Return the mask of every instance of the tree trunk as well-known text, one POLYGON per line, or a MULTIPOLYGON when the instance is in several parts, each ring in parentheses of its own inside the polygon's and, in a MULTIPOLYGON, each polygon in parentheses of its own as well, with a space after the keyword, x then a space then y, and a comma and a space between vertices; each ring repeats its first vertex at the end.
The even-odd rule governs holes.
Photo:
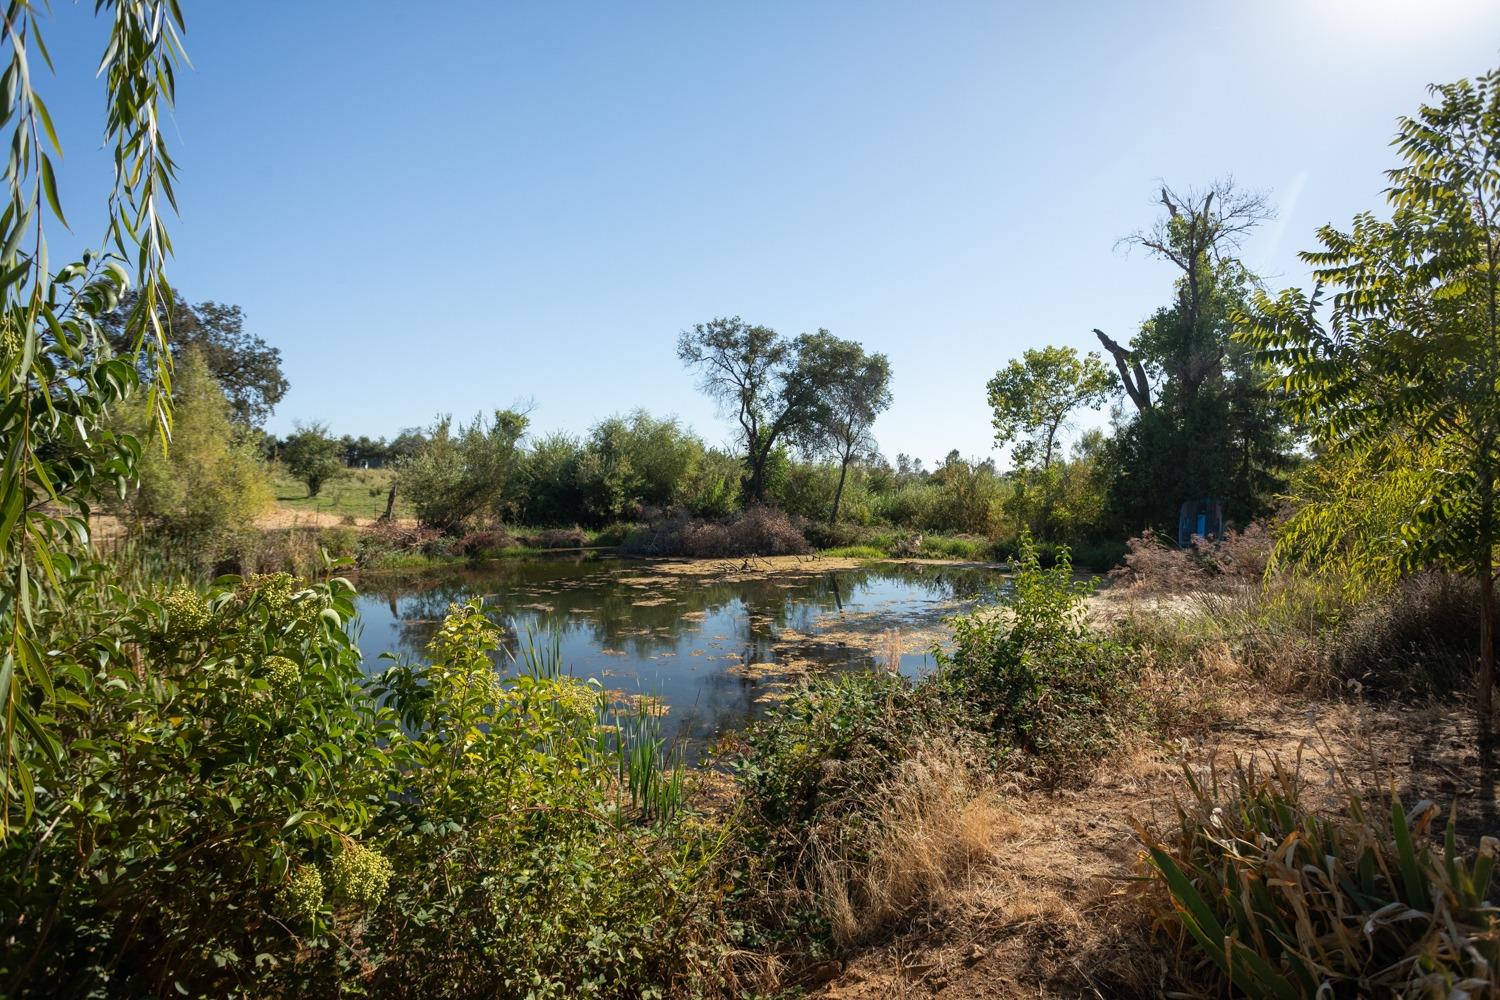
POLYGON ((388 493, 385 511, 380 520, 388 522, 393 521, 394 517, 394 506, 396 495, 396 486, 392 484, 388 493))
POLYGON ((753 453, 749 456, 750 464, 750 472, 746 488, 747 499, 749 503, 764 503, 764 468, 769 454, 758 456, 753 453))
POLYGON ((1495 650, 1495 594, 1494 577, 1491 556, 1487 549, 1481 561, 1481 612, 1480 631, 1479 720, 1482 740, 1488 741, 1492 733, 1495 650))
MULTIPOLYGON (((1480 522, 1478 528, 1479 558, 1477 562, 1480 579, 1481 598, 1480 645, 1480 668, 1478 702, 1480 740, 1489 745, 1493 736, 1493 698, 1495 655, 1495 621, 1496 609, 1494 563, 1493 559, 1495 524, 1494 477, 1493 468, 1487 461, 1480 471, 1481 499, 1480 522)), ((1481 453, 1486 459, 1491 454, 1492 444, 1486 435, 1481 440, 1481 453)))
POLYGON ((829 521, 830 525, 836 525, 841 501, 841 497, 845 484, 848 461, 847 455, 841 464, 840 475, 829 521))
POLYGON ((1093 331, 1101 343, 1111 354, 1114 360, 1124 388, 1139 412, 1143 413, 1151 409, 1150 386, 1143 366, 1133 352, 1123 347, 1096 327, 1093 331))

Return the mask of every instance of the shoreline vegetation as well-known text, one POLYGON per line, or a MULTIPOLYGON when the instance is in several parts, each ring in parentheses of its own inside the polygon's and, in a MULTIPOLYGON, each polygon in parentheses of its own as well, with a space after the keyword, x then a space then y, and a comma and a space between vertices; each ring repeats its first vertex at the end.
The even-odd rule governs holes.
POLYGON ((113 0, 99 5, 114 191, 102 206, 111 249, 49 264, 44 233, 65 223, 51 160, 62 148, 29 69, 46 63, 44 5, 17 0, 0 46, 0 114, 13 139, 0 193, 0 814, 0 997, 756 999, 994 997, 1492 998, 1500 994, 1500 792, 1493 694, 1500 508, 1500 71, 1442 86, 1397 126, 1387 219, 1364 213, 1304 254, 1319 290, 1270 293, 1237 255, 1243 238, 1272 215, 1267 196, 1225 182, 1159 193, 1164 212, 1125 241, 1175 268, 1164 302, 1121 341, 1095 328, 1103 354, 1040 345, 996 370, 985 395, 1010 467, 950 452, 937 466, 880 456, 871 428, 892 403, 890 359, 822 329, 794 336, 726 315, 679 332, 675 355, 739 430, 726 448, 644 410, 601 421, 584 436, 532 433, 527 413, 502 409, 372 442, 305 425, 279 440, 261 426, 287 388, 278 351, 245 331, 238 307, 182 299, 166 281, 176 166, 167 145, 184 25, 176 0, 113 0), (871 669, 806 674, 698 769, 663 734, 660 698, 621 699, 569 674, 558 635, 511 635, 469 597, 432 616, 423 657, 364 663, 351 572, 393 572, 607 546, 652 559, 651 575, 677 580, 852 567, 871 557, 1006 564, 1006 585, 948 619, 922 677, 900 675, 900 647, 871 669), (1069 420, 1115 398, 1112 427, 1071 437, 1069 420), (1104 591, 1080 566, 1111 570, 1104 591))

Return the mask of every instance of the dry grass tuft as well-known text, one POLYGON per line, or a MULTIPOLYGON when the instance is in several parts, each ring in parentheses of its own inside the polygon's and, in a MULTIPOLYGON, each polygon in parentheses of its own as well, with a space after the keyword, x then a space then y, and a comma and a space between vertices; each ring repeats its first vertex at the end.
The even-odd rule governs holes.
POLYGON ((927 747, 902 763, 895 775, 875 790, 870 799, 870 822, 844 840, 821 850, 815 864, 815 894, 839 944, 847 945, 884 931, 915 913, 941 911, 992 861, 994 845, 1014 826, 990 784, 969 756, 953 744, 927 747))

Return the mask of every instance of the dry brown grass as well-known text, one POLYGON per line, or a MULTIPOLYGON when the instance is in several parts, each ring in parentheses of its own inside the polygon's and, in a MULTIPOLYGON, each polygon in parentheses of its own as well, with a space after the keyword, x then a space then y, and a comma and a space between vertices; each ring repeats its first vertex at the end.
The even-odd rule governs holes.
POLYGON ((849 841, 823 848, 815 862, 817 902, 832 926, 835 940, 844 946, 862 940, 908 919, 912 914, 944 911, 966 892, 992 859, 994 846, 1013 826, 996 792, 969 755, 953 744, 928 747, 902 763, 897 773, 871 796, 872 821, 849 841), (858 864, 845 860, 850 854, 862 856, 858 864))

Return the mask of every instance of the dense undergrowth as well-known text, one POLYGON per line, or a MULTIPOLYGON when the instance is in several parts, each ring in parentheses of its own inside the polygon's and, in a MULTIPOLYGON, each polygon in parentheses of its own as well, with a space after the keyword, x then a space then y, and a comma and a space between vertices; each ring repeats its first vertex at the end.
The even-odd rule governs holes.
MULTIPOLYGON (((1079 581, 1063 548, 1049 561, 1024 537, 1008 588, 954 625, 954 642, 934 674, 916 684, 880 670, 811 681, 748 733, 732 758, 738 801, 727 811, 698 813, 655 732, 606 714, 598 689, 566 678, 544 652, 506 681, 494 671, 498 636, 478 606, 455 607, 428 652, 433 667, 398 664, 367 678, 347 634, 352 588, 338 579, 310 586, 283 573, 192 587, 192 567, 139 549, 109 569, 115 590, 52 612, 45 626, 68 663, 46 708, 60 751, 33 755, 37 814, 4 844, 0 883, 5 995, 226 995, 537 996, 740 995, 797 980, 800 968, 879 939, 941 909, 967 880, 993 862, 1007 799, 1017 787, 1087 786, 1093 767, 1125 748, 1162 743, 1231 715, 1231 701, 1301 693, 1391 697, 1462 689, 1472 675, 1471 588, 1445 577, 1414 578, 1378 599, 1300 577, 1266 574, 1242 538, 1199 553, 1139 544, 1116 589, 1140 601, 1103 620, 1085 610, 1093 585, 1079 581)), ((1179 834, 1141 831, 1161 879, 1132 904, 1204 948, 1190 921, 1203 919, 1170 866, 1229 877, 1202 852, 1222 842, 1215 819, 1252 791, 1191 786, 1179 834)), ((1281 781, 1274 808, 1249 813, 1272 839, 1323 820, 1281 781)), ((1174 972, 1185 990, 1212 995, 1219 965, 1188 947, 1174 972)), ((1335 905, 1352 922, 1401 900, 1379 881, 1335 905)), ((1366 844, 1395 834, 1367 809, 1327 835, 1366 844)), ((1274 970, 1301 959, 1287 947, 1242 934, 1235 947, 1257 949, 1274 970)), ((1484 945, 1493 911, 1469 901, 1464 933, 1484 945)), ((1422 936, 1439 978, 1464 965, 1422 936)), ((1455 844, 1455 864, 1477 865, 1474 845, 1455 844)))
POLYGON ((36 814, 0 844, 0 987, 6 996, 632 996, 714 980, 713 887, 704 880, 721 841, 676 812, 680 784, 639 781, 631 757, 659 771, 661 747, 630 740, 629 722, 605 717, 600 691, 541 665, 501 682, 492 658, 499 636, 477 605, 456 606, 428 649, 433 666, 396 665, 369 683, 346 631, 352 590, 339 579, 312 586, 278 575, 113 602, 121 611, 108 626, 82 639, 61 617, 51 622, 63 662, 46 708, 56 753, 34 751, 36 814))
POLYGON ((1500 985, 1500 912, 1488 901, 1497 843, 1487 836, 1477 850, 1459 849, 1454 819, 1429 800, 1413 804, 1409 814, 1399 799, 1387 793, 1370 802, 1346 779, 1339 787, 1339 812, 1316 810, 1297 766, 1279 761, 1258 769, 1252 761, 1228 775, 1188 773, 1175 827, 1139 829, 1157 892, 1150 896, 1162 926, 1178 936, 1177 949, 1187 948, 1187 958, 1172 970, 1182 996, 1223 996, 1231 987, 1236 995, 1291 999, 1318 996, 1490 997, 1500 985))

